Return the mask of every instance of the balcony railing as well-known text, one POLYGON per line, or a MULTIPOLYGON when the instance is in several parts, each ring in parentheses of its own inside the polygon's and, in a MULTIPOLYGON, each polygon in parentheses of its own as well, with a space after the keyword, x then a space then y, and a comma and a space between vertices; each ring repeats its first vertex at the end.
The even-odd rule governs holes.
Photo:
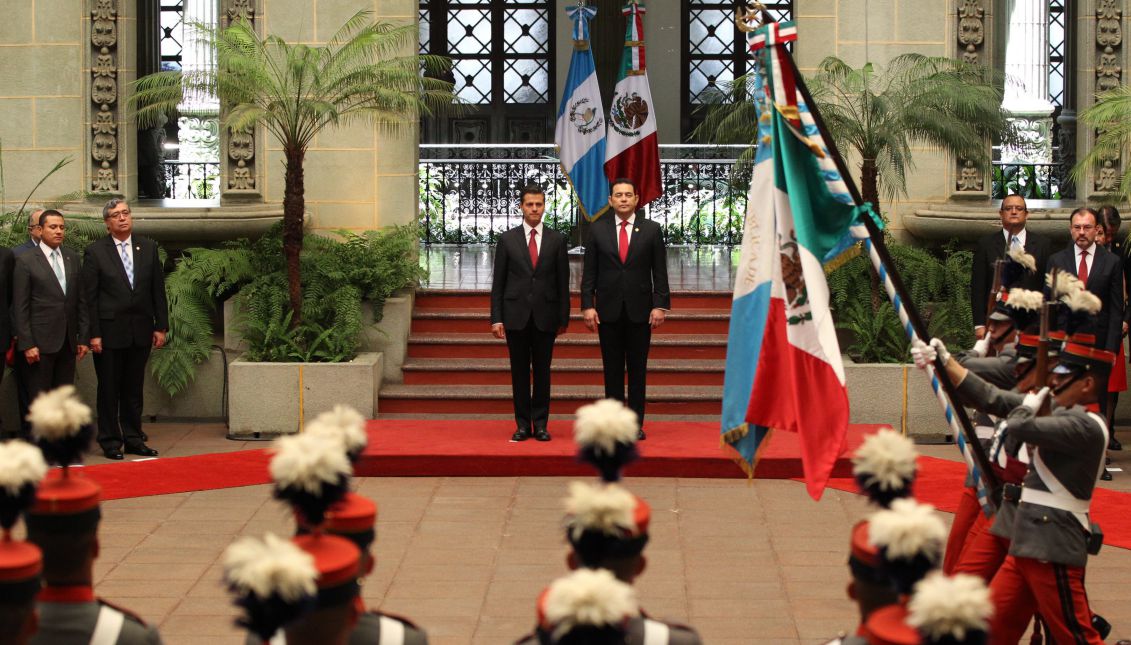
POLYGON ((217 199, 220 195, 220 162, 196 162, 173 160, 167 160, 163 162, 165 186, 165 197, 172 199, 217 199))
MULTIPOLYGON (((546 190, 546 224, 575 239, 580 216, 577 198, 551 145, 426 145, 420 146, 419 186, 422 239, 425 243, 473 244, 493 242, 498 234, 522 222, 518 207, 518 192, 524 184, 537 183, 546 190)), ((734 245, 740 242, 750 168, 735 170, 736 159, 744 149, 740 146, 660 145, 663 195, 647 207, 647 217, 663 225, 669 243, 697 245, 712 244, 734 245)))
POLYGON ((1029 199, 1056 200, 1075 198, 1074 187, 1069 180, 1063 164, 1057 163, 1012 163, 994 162, 992 173, 992 198, 1001 199, 1008 195, 1016 194, 1029 199))

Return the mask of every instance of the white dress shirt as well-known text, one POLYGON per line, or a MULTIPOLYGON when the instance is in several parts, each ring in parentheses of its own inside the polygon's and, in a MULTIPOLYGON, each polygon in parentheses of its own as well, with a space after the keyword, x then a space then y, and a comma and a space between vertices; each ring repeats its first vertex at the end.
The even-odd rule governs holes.
POLYGON ((532 230, 536 232, 535 240, 539 255, 540 255, 543 233, 543 223, 541 220, 536 227, 530 227, 524 220, 522 225, 524 232, 524 240, 526 245, 529 245, 530 234, 532 230))

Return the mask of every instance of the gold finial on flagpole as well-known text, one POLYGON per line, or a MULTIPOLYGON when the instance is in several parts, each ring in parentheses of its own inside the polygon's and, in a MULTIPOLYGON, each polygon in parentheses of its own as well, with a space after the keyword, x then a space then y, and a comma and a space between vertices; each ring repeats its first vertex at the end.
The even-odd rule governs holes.
POLYGON ((751 32, 762 26, 766 22, 767 18, 765 13, 766 9, 765 5, 760 2, 756 2, 740 1, 736 10, 736 24, 739 30, 745 33, 751 32))

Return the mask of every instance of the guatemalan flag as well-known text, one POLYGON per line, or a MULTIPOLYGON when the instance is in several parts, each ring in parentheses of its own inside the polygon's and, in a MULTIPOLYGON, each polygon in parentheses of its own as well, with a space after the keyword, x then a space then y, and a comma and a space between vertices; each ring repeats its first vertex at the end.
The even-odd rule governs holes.
POLYGON ((608 207, 609 187, 603 169, 606 151, 606 125, 593 57, 589 44, 589 23, 597 12, 594 7, 567 7, 567 14, 573 22, 573 37, 575 45, 559 110, 555 138, 561 164, 579 197, 582 212, 589 221, 595 219, 608 207))
POLYGON ((782 41, 796 39, 796 31, 789 22, 769 24, 750 34, 751 49, 763 50, 756 93, 765 96, 759 122, 759 140, 750 188, 730 323, 721 428, 724 440, 740 454, 742 467, 752 474, 761 444, 773 428, 799 434, 807 491, 815 499, 821 495, 835 463, 844 448, 849 415, 845 376, 831 312, 823 265, 851 244, 858 212, 795 83, 782 41))
POLYGON ((643 207, 661 195, 662 191, 655 106, 651 96, 646 67, 643 24, 644 6, 634 0, 630 0, 622 11, 626 16, 626 33, 621 64, 610 108, 608 142, 605 170, 609 183, 623 177, 635 180, 639 193, 638 209, 643 207))

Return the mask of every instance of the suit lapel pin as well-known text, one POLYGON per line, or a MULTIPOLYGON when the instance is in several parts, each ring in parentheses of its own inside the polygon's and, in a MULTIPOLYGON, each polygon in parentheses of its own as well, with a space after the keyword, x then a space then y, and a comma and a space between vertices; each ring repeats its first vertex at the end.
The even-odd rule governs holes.
POLYGON ((634 227, 634 232, 638 232, 641 230, 637 227, 634 227))

